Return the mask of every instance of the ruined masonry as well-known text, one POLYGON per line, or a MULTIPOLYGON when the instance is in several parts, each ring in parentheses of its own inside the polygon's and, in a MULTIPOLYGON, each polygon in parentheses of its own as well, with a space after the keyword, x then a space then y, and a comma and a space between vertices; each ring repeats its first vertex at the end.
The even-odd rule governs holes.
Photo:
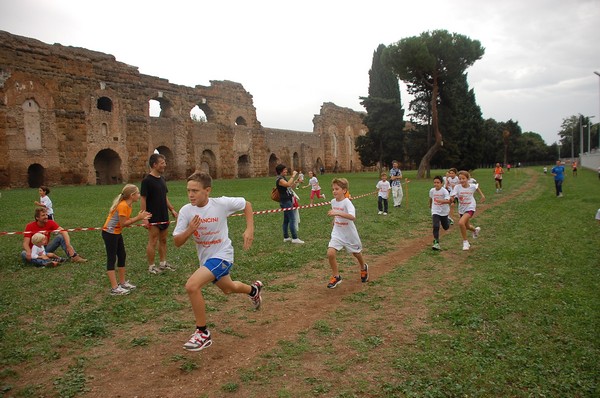
POLYGON ((188 87, 169 83, 166 79, 140 74, 137 67, 118 62, 114 56, 81 48, 46 43, 0 31, 0 187, 37 187, 41 185, 86 184, 119 184, 125 182, 139 182, 148 170, 147 160, 155 149, 166 156, 168 164, 167 179, 182 179, 196 170, 208 171, 213 178, 252 177, 274 175, 276 165, 281 162, 297 170, 318 170, 322 167, 328 172, 358 171, 363 169, 354 147, 355 138, 367 131, 361 120, 361 113, 324 102, 319 113, 313 117, 313 132, 307 132, 265 128, 257 119, 252 97, 241 84, 229 81, 211 81, 209 86, 188 87), (151 103, 160 107, 160 116, 151 118, 151 103))

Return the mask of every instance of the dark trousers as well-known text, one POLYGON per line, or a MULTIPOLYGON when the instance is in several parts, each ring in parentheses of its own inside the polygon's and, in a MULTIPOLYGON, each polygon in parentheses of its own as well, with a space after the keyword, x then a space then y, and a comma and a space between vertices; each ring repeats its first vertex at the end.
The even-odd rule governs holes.
POLYGON ((379 196, 378 197, 378 209, 379 211, 388 212, 388 199, 384 199, 383 197, 379 196))
POLYGON ((439 236, 440 224, 444 230, 448 230, 450 225, 449 219, 447 215, 446 216, 442 216, 435 214, 433 216, 432 214, 433 233, 434 239, 439 242, 439 236))
POLYGON ((122 234, 112 234, 102 230, 102 237, 104 241, 106 249, 107 257, 107 271, 114 271, 117 260, 118 258, 118 267, 124 267, 126 259, 126 253, 123 239, 122 234))

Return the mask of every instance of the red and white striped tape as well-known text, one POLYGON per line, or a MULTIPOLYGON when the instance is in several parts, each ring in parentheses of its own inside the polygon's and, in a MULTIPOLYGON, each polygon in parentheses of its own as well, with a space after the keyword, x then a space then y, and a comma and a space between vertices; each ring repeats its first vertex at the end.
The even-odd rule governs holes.
MULTIPOLYGON (((274 209, 268 210, 254 211, 253 214, 256 215, 275 213, 292 210, 297 210, 331 205, 329 201, 321 202, 321 203, 306 205, 295 207, 274 209)), ((64 229, 52 231, 52 233, 57 233, 63 231, 69 232, 88 231, 96 231, 104 229, 100 227, 81 227, 77 228, 64 229)), ((7 235, 31 235, 32 232, 27 231, 4 232, 0 231, 0 236, 7 235)), ((165 224, 170 224, 171 221, 145 224, 136 224, 127 226, 126 228, 135 227, 141 227, 165 224)), ((357 196, 353 196, 349 199, 353 200, 376 194, 377 190, 369 193, 357 196)), ((229 217, 239 216, 243 216, 243 213, 235 213, 229 217)))

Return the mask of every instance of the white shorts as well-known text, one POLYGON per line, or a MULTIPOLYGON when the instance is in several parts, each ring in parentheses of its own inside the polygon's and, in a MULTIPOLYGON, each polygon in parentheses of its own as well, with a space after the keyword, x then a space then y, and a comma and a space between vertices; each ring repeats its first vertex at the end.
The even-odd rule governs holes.
POLYGON ((331 238, 330 243, 329 241, 328 247, 333 248, 338 251, 342 249, 343 248, 345 248, 348 253, 360 253, 362 250, 362 246, 360 242, 356 243, 346 243, 336 238, 331 238))

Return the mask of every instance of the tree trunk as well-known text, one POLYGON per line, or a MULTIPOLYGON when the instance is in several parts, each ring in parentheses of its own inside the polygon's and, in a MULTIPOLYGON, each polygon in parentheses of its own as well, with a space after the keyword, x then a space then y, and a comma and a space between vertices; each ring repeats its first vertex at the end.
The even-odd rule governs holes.
POLYGON ((435 71, 433 77, 433 84, 431 101, 432 119, 432 125, 434 133, 435 141, 434 145, 430 147, 426 154, 422 157, 417 174, 417 178, 420 179, 424 178, 427 171, 430 167, 430 161, 442 145, 442 135, 439 127, 437 106, 438 92, 439 91, 438 84, 437 71, 435 71))

